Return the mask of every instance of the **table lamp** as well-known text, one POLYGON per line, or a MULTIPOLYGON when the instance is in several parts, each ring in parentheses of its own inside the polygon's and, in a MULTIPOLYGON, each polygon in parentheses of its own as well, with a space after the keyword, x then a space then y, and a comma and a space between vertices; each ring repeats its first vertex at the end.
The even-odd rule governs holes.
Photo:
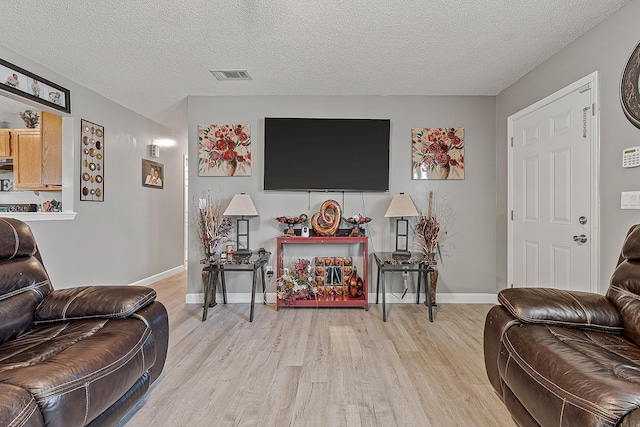
POLYGON ((236 233, 237 239, 237 245, 234 254, 237 256, 244 256, 249 255, 253 252, 249 248, 249 220, 244 217, 258 216, 258 213, 252 201, 251 197, 248 194, 243 193, 234 195, 230 203, 222 215, 229 216, 238 216, 236 233))
POLYGON ((405 217, 412 217, 419 216, 419 213, 410 195, 402 193, 394 196, 384 217, 397 217, 396 224, 396 241, 395 250, 393 253, 394 256, 410 256, 410 252, 408 249, 408 236, 409 232, 408 221, 405 217))

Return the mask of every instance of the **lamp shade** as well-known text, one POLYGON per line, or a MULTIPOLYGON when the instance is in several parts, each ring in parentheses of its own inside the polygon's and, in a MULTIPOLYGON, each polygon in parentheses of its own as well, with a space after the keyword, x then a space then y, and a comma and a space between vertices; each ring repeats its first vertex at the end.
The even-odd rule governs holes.
POLYGON ((385 217, 412 217, 419 216, 419 213, 410 195, 402 193, 398 195, 394 195, 393 198, 385 215, 385 217))
POLYGON ((258 216, 258 213, 252 201, 251 197, 248 194, 243 193, 234 195, 230 203, 222 215, 229 216, 258 216))

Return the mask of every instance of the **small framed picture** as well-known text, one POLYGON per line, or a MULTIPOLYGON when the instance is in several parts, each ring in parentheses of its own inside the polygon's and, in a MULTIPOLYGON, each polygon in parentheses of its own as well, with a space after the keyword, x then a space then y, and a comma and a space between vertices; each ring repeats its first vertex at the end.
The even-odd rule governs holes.
POLYGON ((226 247, 226 252, 232 254, 235 252, 236 248, 237 247, 233 244, 228 244, 226 247))
POLYGON ((146 159, 142 159, 142 185, 146 187, 162 189, 163 188, 164 174, 164 168, 163 164, 151 161, 146 159))

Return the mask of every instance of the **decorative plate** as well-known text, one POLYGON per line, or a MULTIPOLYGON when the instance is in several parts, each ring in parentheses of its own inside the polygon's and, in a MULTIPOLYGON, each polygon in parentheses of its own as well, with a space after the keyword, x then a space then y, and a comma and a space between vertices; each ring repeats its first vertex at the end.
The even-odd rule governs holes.
POLYGON ((634 50, 629 59, 622 75, 621 82, 621 90, 620 95, 622 108, 626 116, 633 125, 640 128, 640 91, 639 87, 640 69, 640 42, 634 50))
POLYGON ((97 137, 102 137, 103 135, 103 131, 100 129, 96 129, 95 133, 97 137))

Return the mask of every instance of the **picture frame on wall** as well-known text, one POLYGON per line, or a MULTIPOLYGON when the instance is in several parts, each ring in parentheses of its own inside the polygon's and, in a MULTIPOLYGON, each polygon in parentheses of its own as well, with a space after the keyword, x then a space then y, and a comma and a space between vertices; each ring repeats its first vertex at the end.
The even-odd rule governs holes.
POLYGON ((80 201, 85 201, 104 202, 105 163, 105 132, 104 127, 98 124, 82 119, 81 121, 80 166, 80 201))
POLYGON ((0 58, 0 89, 7 91, 19 96, 66 113, 71 113, 70 102, 70 91, 63 87, 0 58))
POLYGON ((163 189, 164 175, 164 166, 163 164, 145 159, 142 159, 142 185, 145 187, 160 189, 163 189))

